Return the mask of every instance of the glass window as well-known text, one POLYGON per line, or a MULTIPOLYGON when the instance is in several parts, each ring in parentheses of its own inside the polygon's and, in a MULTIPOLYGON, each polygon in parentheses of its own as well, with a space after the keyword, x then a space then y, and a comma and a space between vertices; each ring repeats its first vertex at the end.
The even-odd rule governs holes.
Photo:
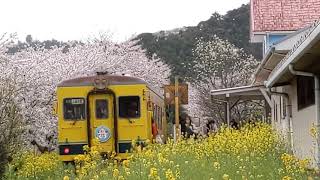
POLYGON ((309 106, 315 104, 315 95, 314 90, 315 86, 314 83, 314 79, 313 77, 297 76, 297 87, 298 105, 298 110, 300 110, 309 106))
POLYGON ((66 98, 63 103, 64 117, 65 120, 82 120, 86 118, 85 105, 85 99, 83 98, 66 98))
POLYGON ((161 107, 157 106, 157 115, 158 125, 160 125, 160 118, 161 120, 160 112, 160 108, 161 107))
POLYGON ((105 99, 97 99, 96 102, 96 119, 104 119, 108 118, 108 101, 105 99))
POLYGON ((160 120, 159 126, 162 130, 162 108, 160 108, 160 110, 159 114, 160 120))
POLYGON ((139 96, 127 96, 125 97, 119 97, 119 115, 120 117, 129 118, 135 118, 140 117, 140 101, 139 96))
POLYGON ((156 120, 156 106, 153 102, 153 118, 156 123, 157 118, 156 120))

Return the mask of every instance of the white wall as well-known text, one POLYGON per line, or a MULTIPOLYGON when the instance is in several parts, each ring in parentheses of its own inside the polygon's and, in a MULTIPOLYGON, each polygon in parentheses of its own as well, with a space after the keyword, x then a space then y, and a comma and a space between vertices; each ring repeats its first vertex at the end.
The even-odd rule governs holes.
POLYGON ((298 110, 297 94, 297 90, 296 79, 295 79, 291 81, 292 87, 290 91, 289 90, 292 103, 292 120, 293 132, 294 148, 294 152, 298 157, 303 158, 309 158, 313 160, 315 162, 315 158, 317 153, 316 149, 315 139, 311 136, 310 129, 312 128, 313 122, 316 126, 316 118, 315 105, 310 106, 300 110, 298 110))
MULTIPOLYGON (((291 106, 292 118, 291 116, 292 126, 292 131, 293 151, 296 156, 300 158, 310 158, 315 164, 318 151, 316 147, 315 140, 310 134, 310 130, 314 122, 315 126, 316 123, 315 105, 310 106, 300 110, 298 110, 297 95, 297 88, 296 79, 293 79, 290 86, 274 88, 277 92, 284 92, 289 94, 289 99, 291 106)), ((288 122, 284 119, 282 117, 283 106, 282 105, 284 99, 280 102, 281 96, 272 95, 271 98, 274 103, 277 104, 277 110, 274 109, 275 105, 272 108, 272 122, 274 127, 281 133, 285 136, 290 134, 288 125, 289 126, 288 122), (273 112, 277 111, 277 119, 273 112)))
MULTIPOLYGON (((289 125, 287 119, 286 121, 286 116, 287 114, 284 115, 284 108, 286 108, 287 107, 283 105, 283 103, 287 104, 286 99, 286 98, 279 95, 272 95, 271 98, 273 105, 271 112, 272 114, 272 118, 273 126, 282 134, 285 139, 286 140, 290 140, 286 137, 288 137, 289 131, 289 125), (278 109, 275 109, 276 108, 278 109)), ((284 92, 285 90, 285 88, 281 87, 276 87, 278 88, 274 88, 271 90, 278 92, 284 92)))

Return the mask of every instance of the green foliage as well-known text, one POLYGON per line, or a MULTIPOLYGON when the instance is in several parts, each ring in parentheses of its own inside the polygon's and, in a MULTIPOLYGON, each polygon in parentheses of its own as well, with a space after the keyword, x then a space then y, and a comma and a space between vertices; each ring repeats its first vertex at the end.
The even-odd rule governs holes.
POLYGON ((75 46, 77 44, 83 44, 82 42, 78 41, 66 42, 58 41, 54 39, 50 40, 41 41, 37 40, 34 40, 31 35, 27 35, 26 38, 26 42, 17 41, 19 42, 8 49, 8 53, 13 54, 22 50, 29 48, 38 49, 38 48, 51 49, 54 47, 64 47, 63 52, 68 52, 68 51, 71 46, 75 46))
POLYGON ((227 40, 231 43, 240 48, 243 48, 247 54, 252 54, 256 59, 260 59, 262 55, 262 46, 259 44, 253 44, 249 42, 249 19, 250 5, 242 5, 240 8, 230 11, 224 16, 214 13, 208 20, 200 22, 197 26, 182 28, 177 30, 165 32, 164 30, 157 33, 145 33, 138 35, 139 43, 146 49, 149 56, 156 54, 172 67, 172 75, 179 75, 183 77, 190 72, 187 67, 194 59, 192 51, 195 47, 198 38, 202 38, 206 41, 210 41, 216 35, 221 38, 227 40))

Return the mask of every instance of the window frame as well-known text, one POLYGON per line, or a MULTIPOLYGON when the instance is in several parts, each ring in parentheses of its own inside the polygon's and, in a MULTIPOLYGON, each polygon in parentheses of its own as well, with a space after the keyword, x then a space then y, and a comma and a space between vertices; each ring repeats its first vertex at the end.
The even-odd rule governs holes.
POLYGON ((297 76, 296 80, 297 86, 297 103, 298 111, 302 110, 313 105, 315 105, 315 88, 314 77, 301 76, 297 76), (311 90, 307 89, 310 88, 311 88, 311 90))
POLYGON ((109 103, 108 99, 104 99, 100 98, 102 99, 95 99, 95 119, 98 120, 102 120, 109 119, 109 113, 110 115, 109 108, 109 103), (98 118, 97 115, 97 101, 100 100, 106 101, 107 116, 104 118, 98 118))
POLYGON ((85 121, 87 118, 87 101, 85 97, 66 97, 68 98, 63 98, 62 105, 62 109, 63 117, 64 121, 85 121), (84 118, 82 119, 66 119, 65 116, 65 100, 67 100, 68 99, 83 99, 84 101, 84 118))
POLYGON ((119 118, 130 119, 137 119, 141 118, 142 113, 141 109, 142 109, 141 105, 142 105, 140 96, 138 95, 131 95, 127 96, 118 96, 117 98, 118 104, 117 106, 118 110, 117 108, 118 113, 117 113, 119 118), (133 117, 122 117, 120 114, 120 98, 121 98, 124 97, 138 97, 139 101, 137 102, 139 102, 138 106, 139 108, 138 107, 139 111, 139 116, 133 117))
POLYGON ((285 98, 281 97, 282 99, 282 106, 281 104, 282 110, 282 119, 284 119, 288 116, 287 111, 287 100, 285 98))
POLYGON ((275 103, 275 121, 278 122, 278 105, 279 104, 275 103))
POLYGON ((273 97, 273 119, 275 123, 278 122, 277 115, 277 103, 275 99, 273 97))

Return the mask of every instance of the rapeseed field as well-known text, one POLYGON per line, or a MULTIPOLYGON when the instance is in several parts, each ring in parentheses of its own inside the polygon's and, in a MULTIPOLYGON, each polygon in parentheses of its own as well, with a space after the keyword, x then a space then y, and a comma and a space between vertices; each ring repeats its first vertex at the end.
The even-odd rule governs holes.
MULTIPOLYGON (((74 164, 66 165, 59 161, 57 153, 51 153, 35 155, 30 152, 25 152, 15 157, 13 162, 9 164, 5 178, 10 179, 61 179, 65 180, 74 179, 108 179, 121 180, 127 179, 138 180, 142 179, 155 180, 176 180, 180 179, 187 180, 191 179, 202 180, 255 180, 257 179, 274 180, 308 179, 307 180, 319 179, 317 169, 312 169, 311 160, 307 159, 299 159, 294 156, 287 150, 285 141, 268 125, 263 123, 247 124, 239 130, 222 127, 218 132, 207 137, 202 137, 186 139, 181 139, 176 143, 169 139, 166 144, 156 144, 148 143, 146 147, 134 146, 133 153, 128 154, 128 159, 124 160, 119 160, 114 153, 110 153, 110 158, 107 160, 102 159, 99 153, 99 146, 91 147, 85 147, 86 153, 75 158, 74 164)), ((137 143, 133 142, 133 146, 137 143)))

